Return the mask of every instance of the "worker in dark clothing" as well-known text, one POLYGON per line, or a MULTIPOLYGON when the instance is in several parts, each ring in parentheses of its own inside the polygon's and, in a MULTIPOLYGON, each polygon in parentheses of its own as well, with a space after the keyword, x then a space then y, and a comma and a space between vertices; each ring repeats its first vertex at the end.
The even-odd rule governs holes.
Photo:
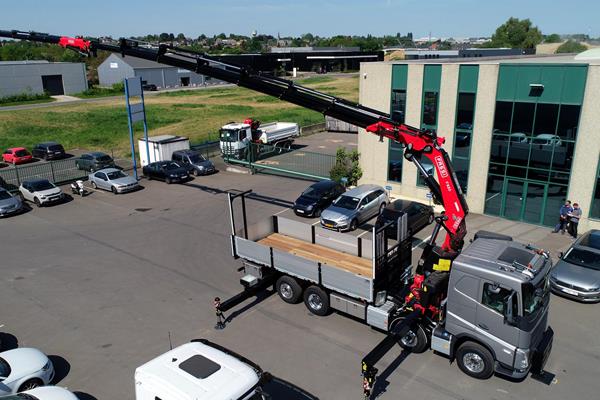
POLYGON ((573 203, 573 210, 568 214, 569 218, 569 227, 568 229, 571 236, 575 239, 577 238, 578 232, 578 224, 582 214, 582 211, 578 204, 579 203, 573 203))
POLYGON ((565 232, 565 230, 568 224, 569 217, 568 216, 571 211, 573 211, 573 207, 571 206, 571 202, 570 200, 566 200, 565 204, 561 206, 559 213, 560 213, 559 218, 559 222, 555 227, 553 232, 556 233, 560 230, 563 235, 565 232))

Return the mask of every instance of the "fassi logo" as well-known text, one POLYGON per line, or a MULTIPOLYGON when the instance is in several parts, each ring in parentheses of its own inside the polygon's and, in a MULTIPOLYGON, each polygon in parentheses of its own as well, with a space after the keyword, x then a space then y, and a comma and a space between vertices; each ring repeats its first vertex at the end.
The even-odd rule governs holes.
POLYGON ((436 165, 437 163, 438 171, 439 173, 441 178, 447 178, 448 176, 448 172, 441 156, 436 156, 435 159, 436 165))

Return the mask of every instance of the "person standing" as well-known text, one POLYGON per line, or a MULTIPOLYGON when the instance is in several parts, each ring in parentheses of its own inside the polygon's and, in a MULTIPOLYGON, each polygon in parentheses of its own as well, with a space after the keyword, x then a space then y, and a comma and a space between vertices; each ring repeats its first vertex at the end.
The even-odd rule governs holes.
POLYGON ((571 201, 566 199, 565 204, 561 206, 559 213, 559 222, 555 227, 553 232, 556 233, 560 230, 563 235, 568 224, 569 214, 573 211, 573 207, 571 205, 571 201))
POLYGON ((582 214, 582 211, 578 204, 579 203, 573 203, 573 210, 568 214, 569 218, 569 233, 570 233, 572 237, 576 239, 578 234, 578 224, 582 214))

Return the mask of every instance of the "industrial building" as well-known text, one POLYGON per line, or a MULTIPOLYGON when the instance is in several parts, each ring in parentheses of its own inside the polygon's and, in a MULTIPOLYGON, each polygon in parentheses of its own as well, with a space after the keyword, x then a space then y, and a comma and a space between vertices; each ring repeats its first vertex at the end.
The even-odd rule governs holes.
POLYGON ((125 78, 141 77, 143 84, 155 85, 159 88, 171 88, 203 85, 211 79, 202 75, 183 69, 166 65, 151 61, 129 56, 125 57, 115 54, 111 54, 105 61, 98 66, 98 74, 100 86, 111 86, 117 83, 122 83, 125 78))
POLYGON ((45 61, 0 61, 0 97, 23 94, 40 94, 47 91, 50 95, 65 95, 80 93, 88 89, 85 64, 81 63, 51 62, 45 61))
MULTIPOLYGON (((600 52, 592 49, 577 56, 527 56, 499 59, 461 59, 366 63, 361 65, 360 103, 391 114, 392 118, 416 127, 433 130, 446 139, 445 147, 452 159, 471 211, 540 225, 553 226, 558 222, 559 208, 566 199, 579 203, 583 211, 580 229, 600 228, 600 148, 598 100, 600 96, 600 52)), ((412 163, 403 159, 401 146, 386 139, 382 144, 375 135, 359 135, 359 148, 364 181, 390 186, 393 194, 426 202, 428 192, 412 163)), ((423 156, 423 161, 429 171, 434 171, 433 165, 423 156)))

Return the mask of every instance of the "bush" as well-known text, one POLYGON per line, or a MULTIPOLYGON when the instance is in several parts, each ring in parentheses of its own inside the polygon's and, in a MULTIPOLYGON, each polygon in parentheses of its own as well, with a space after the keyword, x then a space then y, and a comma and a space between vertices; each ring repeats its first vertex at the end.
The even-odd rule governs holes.
POLYGON ((124 83, 115 83, 109 88, 94 86, 91 87, 87 90, 83 92, 76 95, 77 97, 84 98, 100 97, 111 96, 116 96, 124 94, 124 83))
POLYGON ((582 44, 572 40, 568 40, 568 41, 559 46, 556 51, 556 54, 563 53, 580 53, 587 50, 587 47, 583 45, 582 44))
POLYGON ((343 148, 338 148, 336 154, 336 161, 334 166, 330 172, 330 178, 335 181, 341 183, 342 178, 347 178, 347 185, 352 186, 356 185, 362 176, 363 173, 359 163, 360 154, 355 150, 348 152, 343 148))
POLYGON ((45 92, 40 94, 35 94, 25 93, 14 95, 4 97, 0 97, 0 104, 17 103, 22 102, 42 100, 50 99, 50 95, 45 92))

